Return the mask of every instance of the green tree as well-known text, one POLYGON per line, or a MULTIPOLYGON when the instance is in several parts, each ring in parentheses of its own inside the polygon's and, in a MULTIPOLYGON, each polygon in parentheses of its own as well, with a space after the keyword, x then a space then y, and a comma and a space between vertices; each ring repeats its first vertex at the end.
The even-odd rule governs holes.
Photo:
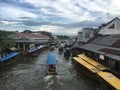
POLYGON ((65 35, 57 35, 57 38, 60 39, 69 39, 69 36, 65 35))
POLYGON ((0 46, 2 50, 3 51, 7 50, 5 49, 11 47, 12 46, 14 41, 13 40, 13 39, 9 36, 13 34, 13 32, 4 31, 0 30, 0 46))

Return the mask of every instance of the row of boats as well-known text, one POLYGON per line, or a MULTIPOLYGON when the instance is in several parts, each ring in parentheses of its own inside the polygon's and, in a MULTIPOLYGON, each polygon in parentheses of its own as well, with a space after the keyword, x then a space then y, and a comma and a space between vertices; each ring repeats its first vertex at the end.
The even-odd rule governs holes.
MULTIPOLYGON (((56 67, 56 63, 57 63, 55 55, 53 52, 50 52, 48 56, 47 63, 46 61, 47 65, 47 74, 50 75, 56 75, 57 74, 56 67)), ((39 50, 40 52, 42 48, 43 49, 49 46, 41 46, 43 45, 39 46, 35 48, 33 48, 27 51, 27 54, 33 56, 38 56, 39 52, 39 50)), ((16 56, 20 54, 19 52, 11 52, 11 53, 4 56, 0 58, 0 62, 4 62, 15 57, 16 56)))
MULTIPOLYGON (((25 54, 33 56, 38 56, 40 50, 45 48, 49 46, 46 45, 42 46, 44 45, 40 45, 40 46, 33 48, 27 51, 25 54)), ((13 58, 18 55, 22 53, 19 52, 10 52, 10 53, 5 55, 1 57, 0 58, 0 62, 3 62, 13 58)))
MULTIPOLYGON (((78 69, 85 74, 91 77, 93 78, 91 79, 95 79, 98 80, 102 79, 102 81, 104 81, 106 85, 112 86, 110 88, 106 87, 108 88, 105 90, 120 90, 120 79, 116 77, 116 76, 111 73, 109 68, 105 66, 90 58, 83 54, 79 54, 77 57, 73 57, 73 60, 72 60, 75 64, 73 65, 77 66, 78 69), (91 72, 89 72, 85 71, 88 70, 89 71, 91 72), (86 68, 86 70, 84 69, 86 68)), ((47 65, 47 75, 56 75, 57 73, 56 67, 57 63, 57 61, 54 53, 52 51, 48 54, 47 63, 46 61, 47 65)))
POLYGON ((107 85, 105 87, 106 89, 104 90, 120 90, 120 79, 116 77, 116 76, 112 74, 110 69, 109 68, 105 66, 90 58, 83 54, 79 54, 77 57, 73 57, 72 63, 73 61, 74 65, 78 71, 79 71, 85 75, 93 79, 97 80, 102 81, 103 85, 107 85))
MULTIPOLYGON (((116 76, 111 73, 109 68, 99 63, 83 54, 79 54, 77 57, 73 57, 72 63, 73 62, 74 64, 73 65, 78 68, 76 69, 78 70, 82 73, 86 74, 88 76, 92 77, 92 79, 97 79, 95 80, 101 79, 106 83, 108 84, 106 85, 111 85, 109 86, 113 87, 105 90, 120 90, 120 79, 116 77, 116 76)), ((47 68, 47 75, 56 75, 57 73, 56 67, 57 61, 54 53, 51 51, 48 55, 47 62, 46 60, 47 68)), ((16 55, 20 54, 18 52, 14 52, 12 53, 7 55, 1 58, 0 57, 0 61, 4 61, 16 56, 16 55)), ((35 52, 36 52, 45 46, 39 46, 39 47, 32 49, 28 51, 29 54, 33 54, 34 56, 35 52)))

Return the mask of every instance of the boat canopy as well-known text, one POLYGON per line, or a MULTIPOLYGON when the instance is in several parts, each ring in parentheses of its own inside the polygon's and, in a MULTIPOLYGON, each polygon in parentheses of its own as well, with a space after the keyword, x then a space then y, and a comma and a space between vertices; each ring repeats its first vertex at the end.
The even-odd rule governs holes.
POLYGON ((4 61, 16 56, 20 53, 16 52, 12 52, 14 53, 7 54, 7 55, 2 57, 1 59, 0 57, 0 61, 4 61))
POLYGON ((44 46, 41 45, 41 46, 36 47, 29 50, 28 49, 28 53, 32 53, 35 52, 44 47, 44 46))
POLYGON ((34 52, 38 50, 38 48, 33 48, 27 51, 30 53, 34 52))
POLYGON ((48 56, 47 62, 48 66, 50 64, 56 64, 57 62, 55 56, 53 52, 50 52, 48 56))
POLYGON ((94 73, 100 72, 100 70, 88 63, 82 59, 78 57, 73 57, 73 61, 74 60, 79 63, 83 66, 89 70, 94 73))
POLYGON ((111 73, 107 72, 98 72, 98 75, 103 79, 117 90, 120 90, 120 79, 115 76, 111 73))
POLYGON ((101 70, 108 70, 110 69, 105 66, 90 58, 83 54, 79 54, 78 56, 82 59, 88 63, 101 70))

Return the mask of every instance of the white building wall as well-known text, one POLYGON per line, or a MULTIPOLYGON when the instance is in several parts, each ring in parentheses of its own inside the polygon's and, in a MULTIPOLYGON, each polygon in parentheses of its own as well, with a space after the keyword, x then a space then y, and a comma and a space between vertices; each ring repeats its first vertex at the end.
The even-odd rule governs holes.
POLYGON ((120 34, 120 21, 118 20, 116 20, 112 22, 102 29, 98 32, 98 34, 105 35, 120 34), (115 29, 109 29, 109 27, 113 24, 115 23, 115 29))
POLYGON ((99 34, 106 35, 119 34, 120 34, 120 30, 110 29, 104 29, 100 31, 99 34))
POLYGON ((120 30, 120 21, 117 21, 116 24, 116 30, 120 30))
POLYGON ((87 42, 89 39, 94 37, 93 31, 91 31, 81 30, 80 32, 79 30, 78 37, 78 41, 81 42, 87 42), (87 33, 87 38, 86 36, 87 33))

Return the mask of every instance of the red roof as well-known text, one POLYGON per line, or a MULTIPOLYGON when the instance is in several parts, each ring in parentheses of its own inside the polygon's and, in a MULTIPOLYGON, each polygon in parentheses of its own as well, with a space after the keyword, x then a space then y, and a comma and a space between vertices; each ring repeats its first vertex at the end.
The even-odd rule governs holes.
POLYGON ((111 49, 105 48, 103 48, 98 51, 100 51, 111 54, 115 55, 120 56, 120 51, 111 49))
POLYGON ((118 40, 114 43, 111 45, 114 47, 120 48, 120 39, 118 40))
POLYGON ((19 32, 21 33, 17 32, 16 34, 18 37, 22 37, 33 38, 50 38, 48 36, 41 34, 28 33, 19 32))

